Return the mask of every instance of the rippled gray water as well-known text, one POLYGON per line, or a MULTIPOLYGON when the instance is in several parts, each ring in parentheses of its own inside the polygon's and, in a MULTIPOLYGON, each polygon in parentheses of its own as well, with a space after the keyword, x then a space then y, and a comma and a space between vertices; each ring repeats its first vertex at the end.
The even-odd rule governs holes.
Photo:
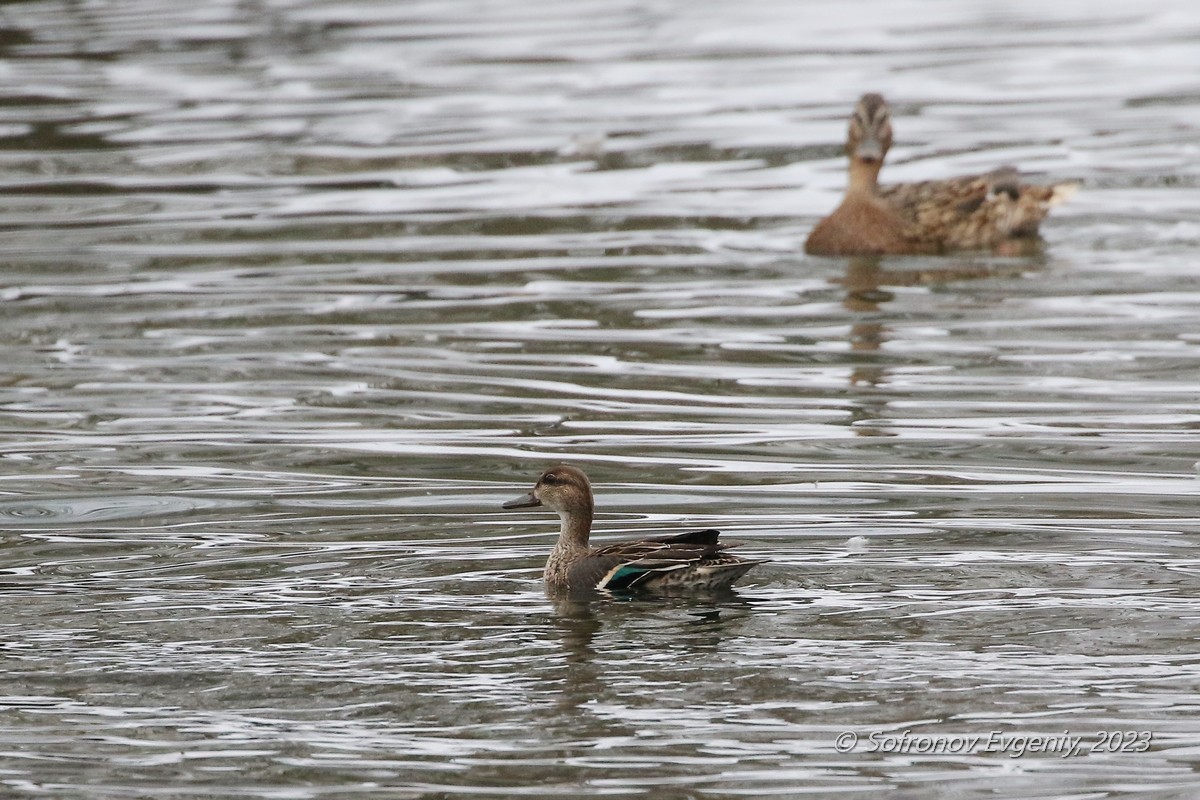
POLYGON ((1197 509, 1200 409, 1200 17, 1189 1, 1033 3, 558 2, 69 3, 50 0, 0 8, 1 340, 7 368, 0 389, 1 795, 56 798, 821 797, 1193 798, 1200 789, 1200 514, 1197 509), (804 235, 839 198, 845 115, 868 89, 893 99, 897 142, 885 178, 943 177, 1016 162, 1038 179, 1079 179, 1084 191, 1047 221, 1041 255, 889 259, 877 265, 803 256, 804 235), (586 467, 597 486, 601 536, 717 526, 770 561, 731 598, 550 604, 539 578, 557 524, 547 513, 498 510, 560 458, 586 467), (1073 753, 1029 736, 1083 737, 1073 753))

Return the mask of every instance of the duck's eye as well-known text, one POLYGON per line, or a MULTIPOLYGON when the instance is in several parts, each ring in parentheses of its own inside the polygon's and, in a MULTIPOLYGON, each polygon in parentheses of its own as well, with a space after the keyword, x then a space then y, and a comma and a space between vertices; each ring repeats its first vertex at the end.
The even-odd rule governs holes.
POLYGON ((553 473, 544 474, 541 480, 542 483, 548 485, 555 485, 559 484, 559 476, 553 473))

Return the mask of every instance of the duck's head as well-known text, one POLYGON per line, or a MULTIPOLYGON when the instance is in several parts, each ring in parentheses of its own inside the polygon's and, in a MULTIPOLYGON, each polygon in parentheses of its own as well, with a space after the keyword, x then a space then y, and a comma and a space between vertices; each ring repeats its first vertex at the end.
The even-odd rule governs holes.
POLYGON ((582 470, 566 464, 560 464, 543 472, 531 493, 504 503, 502 507, 506 509, 545 506, 563 514, 585 514, 590 518, 593 506, 593 498, 589 480, 582 470))
POLYGON ((882 162, 892 143, 893 135, 888 105, 882 96, 876 93, 868 93, 861 98, 850 118, 846 150, 848 156, 854 161, 877 168, 882 162))

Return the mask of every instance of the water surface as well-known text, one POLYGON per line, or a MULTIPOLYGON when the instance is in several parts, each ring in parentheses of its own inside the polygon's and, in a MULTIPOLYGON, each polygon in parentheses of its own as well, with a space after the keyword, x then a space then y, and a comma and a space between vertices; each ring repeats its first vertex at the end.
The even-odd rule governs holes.
POLYGON ((1199 17, 1181 0, 1128 4, 798 3, 340 3, 78 4, 49 0, 5 5, 0 133, 0 337, 8 365, 0 393, 0 581, 8 610, 0 619, 0 780, 5 796, 75 798, 801 797, 1193 797, 1199 784, 1197 431, 1200 427, 1199 17), (842 190, 844 120, 857 96, 873 89, 892 99, 897 140, 885 176, 893 180, 948 176, 1016 162, 1035 180, 1077 179, 1083 191, 1045 223, 1042 251, 1020 259, 982 254, 851 263, 802 255, 803 238, 842 190), (548 513, 498 510, 558 459, 584 466, 598 489, 599 538, 715 526, 767 559, 732 597, 550 603, 539 577, 556 525, 548 513))

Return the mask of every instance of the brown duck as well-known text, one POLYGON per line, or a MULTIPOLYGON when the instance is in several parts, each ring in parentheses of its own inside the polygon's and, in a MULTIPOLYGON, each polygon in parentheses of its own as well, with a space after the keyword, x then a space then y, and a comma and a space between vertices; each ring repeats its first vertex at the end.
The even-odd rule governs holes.
POLYGON ((1010 250, 1012 244, 1037 240, 1038 226, 1051 207, 1071 198, 1078 186, 1070 183, 1042 186, 1021 183, 1016 168, 1004 167, 983 175, 880 187, 877 177, 893 137, 889 108, 880 94, 864 94, 850 118, 846 150, 850 162, 847 190, 840 205, 813 228, 804 247, 808 254, 838 256, 902 254, 934 254, 954 250, 985 249, 1010 250))
POLYGON ((574 594, 598 590, 614 592, 633 592, 724 591, 762 560, 744 559, 725 552, 731 544, 718 542, 719 532, 711 529, 660 537, 614 543, 595 548, 588 546, 595 501, 585 472, 575 467, 561 464, 543 472, 531 493, 503 504, 506 509, 545 506, 557 512, 561 520, 559 538, 545 565, 544 578, 547 593, 554 595, 574 594))

